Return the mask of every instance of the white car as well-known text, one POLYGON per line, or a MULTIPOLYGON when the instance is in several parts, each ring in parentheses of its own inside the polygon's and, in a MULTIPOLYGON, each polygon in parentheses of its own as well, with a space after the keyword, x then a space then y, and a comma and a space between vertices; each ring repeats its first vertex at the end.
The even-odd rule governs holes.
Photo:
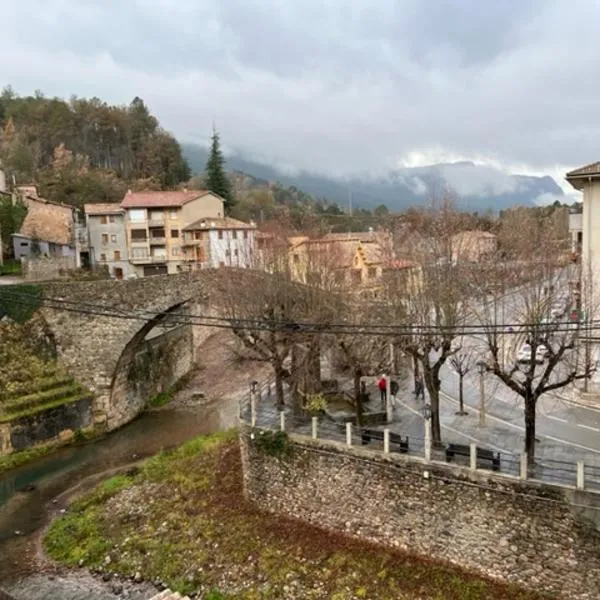
MULTIPOLYGON (((517 361, 520 363, 530 363, 532 354, 531 346, 528 344, 524 344, 519 350, 517 356, 517 361)), ((538 364, 542 364, 546 358, 548 353, 548 349, 545 345, 541 344, 537 346, 535 356, 535 362, 538 364)))

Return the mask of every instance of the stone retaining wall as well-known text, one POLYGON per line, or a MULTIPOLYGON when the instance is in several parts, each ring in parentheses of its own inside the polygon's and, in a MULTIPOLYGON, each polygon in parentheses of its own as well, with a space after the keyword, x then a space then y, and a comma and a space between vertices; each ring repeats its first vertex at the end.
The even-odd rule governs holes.
POLYGON ((92 425, 92 396, 87 396, 75 402, 65 404, 44 410, 28 416, 19 417, 9 422, 0 424, 0 454, 6 454, 54 441, 67 441, 73 437, 75 431, 86 428, 92 425))
POLYGON ((270 456, 253 444, 249 427, 242 423, 240 433, 245 491, 248 498, 265 510, 297 518, 318 526, 460 566, 485 575, 541 591, 552 592, 570 600, 592 600, 600 597, 600 533, 596 527, 600 521, 600 495, 554 486, 548 486, 440 463, 433 464, 408 456, 388 456, 332 442, 316 441, 293 435, 293 455, 285 460, 270 456))

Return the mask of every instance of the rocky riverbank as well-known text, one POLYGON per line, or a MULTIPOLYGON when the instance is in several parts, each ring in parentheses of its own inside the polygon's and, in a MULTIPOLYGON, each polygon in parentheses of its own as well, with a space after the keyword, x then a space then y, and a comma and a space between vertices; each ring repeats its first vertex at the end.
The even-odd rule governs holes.
POLYGON ((294 521, 262 513, 244 500, 240 456, 236 433, 230 432, 196 439, 169 453, 162 453, 148 460, 136 470, 106 480, 90 493, 72 503, 67 512, 51 524, 44 545, 51 557, 79 572, 89 569, 112 583, 149 581, 200 598, 324 599, 347 600, 364 598, 398 600, 538 600, 548 596, 519 590, 475 577, 447 565, 432 564, 407 555, 356 542, 294 521))

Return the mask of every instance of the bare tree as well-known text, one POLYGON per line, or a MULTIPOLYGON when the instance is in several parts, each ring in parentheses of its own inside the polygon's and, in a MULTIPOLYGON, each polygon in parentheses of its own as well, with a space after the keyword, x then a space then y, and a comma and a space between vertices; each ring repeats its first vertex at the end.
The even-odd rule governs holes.
MULTIPOLYGON (((488 283, 480 300, 474 304, 474 313, 483 327, 482 337, 487 353, 487 370, 524 401, 525 448, 530 466, 535 462, 536 410, 538 401, 544 394, 563 388, 577 380, 588 378, 593 370, 592 360, 580 351, 582 328, 577 310, 575 321, 569 318, 576 299, 569 288, 569 282, 580 276, 565 259, 565 243, 549 221, 520 213, 518 222, 510 222, 504 226, 502 256, 488 271, 488 283), (501 303, 508 303, 508 310, 504 311, 508 322, 498 323, 497 306, 500 294, 501 303)), ((588 310, 593 310, 594 305, 591 282, 588 283, 588 310)))
POLYGON ((455 352, 454 340, 461 334, 467 312, 467 287, 461 256, 453 246, 453 238, 460 230, 461 221, 457 212, 453 209, 452 200, 448 195, 444 195, 434 208, 421 211, 418 219, 414 214, 410 230, 401 237, 401 243, 396 249, 397 260, 408 260, 411 267, 400 270, 390 269, 386 274, 385 288, 386 308, 391 322, 411 328, 412 335, 403 335, 394 341, 404 352, 420 363, 431 404, 432 414, 432 441, 438 445, 441 441, 441 433, 439 413, 440 369, 455 352))
POLYGON ((474 360, 473 352, 467 349, 460 348, 450 358, 450 363, 457 374, 459 378, 459 409, 457 415, 463 416, 468 414, 464 409, 464 378, 472 369, 474 365, 474 360))

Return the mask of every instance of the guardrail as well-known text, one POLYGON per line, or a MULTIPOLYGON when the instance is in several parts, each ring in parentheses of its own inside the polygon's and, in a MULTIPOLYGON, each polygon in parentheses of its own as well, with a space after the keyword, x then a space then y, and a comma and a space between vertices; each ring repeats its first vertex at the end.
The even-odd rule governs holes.
POLYGON ((379 426, 357 427, 353 419, 335 420, 323 414, 314 416, 296 415, 287 404, 281 411, 275 404, 274 382, 269 380, 260 384, 256 383, 254 390, 239 401, 239 419, 257 429, 288 432, 314 439, 328 440, 352 446, 360 446, 369 450, 386 454, 400 453, 404 455, 418 457, 426 462, 441 464, 450 463, 480 471, 488 471, 516 478, 550 484, 568 486, 575 489, 600 492, 600 466, 586 464, 582 461, 573 462, 550 459, 540 459, 528 466, 527 455, 493 451, 494 461, 487 456, 491 451, 474 443, 464 446, 456 453, 457 444, 452 444, 454 452, 446 452, 448 445, 444 444, 440 447, 433 446, 424 426, 424 436, 416 436, 411 432, 379 426))

